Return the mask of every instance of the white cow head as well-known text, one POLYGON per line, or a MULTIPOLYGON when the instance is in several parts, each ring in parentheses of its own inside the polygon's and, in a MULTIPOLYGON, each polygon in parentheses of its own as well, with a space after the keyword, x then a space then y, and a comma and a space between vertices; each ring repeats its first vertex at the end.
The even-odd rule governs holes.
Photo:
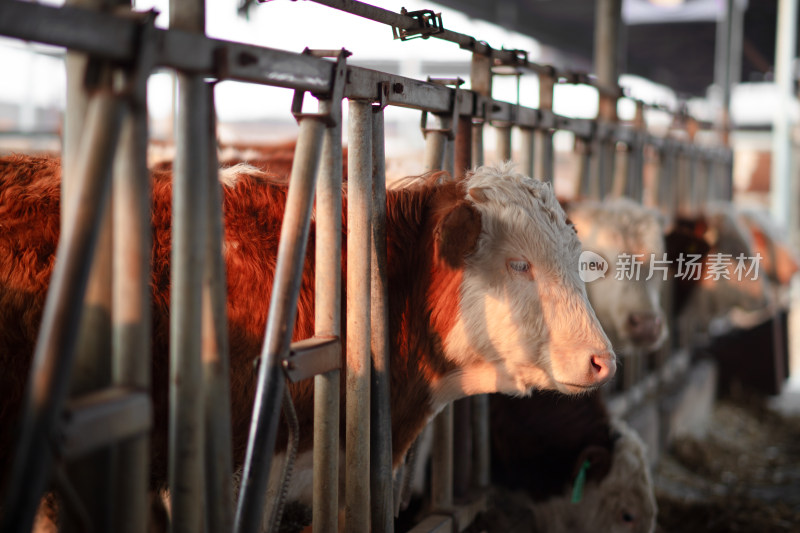
POLYGON ((570 487, 567 493, 531 505, 538 531, 545 533, 652 533, 655 529, 657 507, 644 445, 639 436, 622 421, 615 420, 610 424, 614 442, 610 459, 607 450, 593 446, 586 449, 577 460, 576 471, 584 461, 589 460, 592 465, 607 473, 599 482, 591 478, 592 466, 588 470, 588 477, 579 500, 574 500, 574 487, 570 487))
MULTIPOLYGON (((447 334, 444 344, 446 356, 463 370, 455 385, 461 393, 498 392, 523 395, 534 388, 555 389, 567 393, 583 392, 603 384, 613 376, 616 368, 615 355, 587 299, 585 288, 577 272, 580 244, 550 185, 518 174, 509 163, 494 167, 481 167, 465 179, 464 186, 469 207, 480 215, 481 227, 476 246, 464 262, 460 306, 454 327, 447 334)), ((451 234, 458 235, 458 227, 451 234)))
POLYGON ((615 350, 626 353, 651 351, 660 347, 667 338, 667 325, 660 301, 662 287, 668 274, 662 226, 657 213, 625 198, 619 198, 601 203, 588 201, 569 206, 569 215, 575 226, 584 250, 596 253, 606 261, 608 269, 605 275, 587 283, 587 292, 592 305, 615 350))

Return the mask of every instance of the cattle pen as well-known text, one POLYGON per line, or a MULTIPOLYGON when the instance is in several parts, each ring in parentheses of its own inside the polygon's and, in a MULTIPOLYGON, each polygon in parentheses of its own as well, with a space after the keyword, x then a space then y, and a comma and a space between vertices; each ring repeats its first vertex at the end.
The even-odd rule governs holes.
MULTIPOLYGON (((170 531, 261 531, 270 470, 284 466, 273 460, 281 412, 291 425, 292 409, 286 383, 314 379, 313 530, 347 532, 392 531, 404 481, 393 474, 389 385, 384 108, 394 105, 419 111, 426 171, 445 170, 457 178, 484 163, 484 131, 495 129, 495 159, 514 160, 524 175, 551 179, 555 172, 554 134, 563 130, 574 135, 577 161, 576 197, 626 196, 670 214, 694 214, 712 200, 731 200, 733 156, 728 140, 728 125, 693 119, 685 109, 668 109, 674 128, 662 136, 648 132, 644 113, 655 106, 627 95, 618 84, 614 45, 620 2, 599 0, 596 72, 592 75, 530 61, 525 50, 495 49, 482 40, 446 29, 442 18, 431 10, 396 13, 353 0, 313 0, 318 3, 390 26, 396 39, 445 39, 471 56, 469 90, 460 78, 415 79, 350 65, 347 49, 285 51, 206 37, 203 0, 173 0, 169 29, 156 28, 154 12, 135 12, 123 5, 53 7, 16 0, 1 0, 0 35, 67 48, 70 80, 63 142, 62 229, 36 347, 0 523, 0 532, 31 531, 44 493, 55 489, 64 508, 64 529, 143 532, 149 529, 149 433, 153 425, 150 366, 151 308, 151 186, 148 167, 147 79, 157 67, 176 71, 179 82, 173 193, 169 393, 170 531), (291 112, 299 126, 266 330, 258 368, 258 386, 241 479, 233 480, 223 221, 214 102, 214 85, 224 79, 294 90, 291 112), (315 222, 315 329, 313 338, 292 342, 312 211, 315 222), (553 88, 566 84, 592 86, 599 94, 598 118, 580 120, 553 112, 553 88), (539 79, 539 106, 534 108, 492 98, 492 78, 507 72, 539 79), (342 127, 347 127, 347 242, 342 250, 342 127), (624 98, 636 106, 634 121, 619 120, 616 104, 624 98), (345 455, 339 458, 340 419, 344 420, 345 455), (342 291, 341 260, 346 257, 347 291, 342 291), (340 414, 340 382, 346 386, 344 409, 340 414), (311 97, 318 99, 318 109, 308 112, 311 97), (518 136, 520 149, 512 152, 512 137, 518 136)), ((464 530, 485 507, 490 486, 488 397, 481 395, 455 401, 434 418, 430 514, 412 528, 415 533, 464 530)), ((610 412, 629 421, 656 453, 674 434, 675 420, 702 394, 713 395, 714 368, 692 358, 690 340, 673 341, 655 353, 625 359, 606 395, 610 412)), ((280 522, 282 502, 267 511, 270 526, 280 522)))

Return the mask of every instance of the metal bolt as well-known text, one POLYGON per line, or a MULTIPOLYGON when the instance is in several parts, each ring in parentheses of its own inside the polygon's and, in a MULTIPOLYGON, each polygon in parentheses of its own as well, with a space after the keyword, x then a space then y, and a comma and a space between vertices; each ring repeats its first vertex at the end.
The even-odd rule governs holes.
POLYGON ((404 88, 403 84, 398 82, 393 85, 393 90, 394 92, 399 94, 403 93, 404 88))

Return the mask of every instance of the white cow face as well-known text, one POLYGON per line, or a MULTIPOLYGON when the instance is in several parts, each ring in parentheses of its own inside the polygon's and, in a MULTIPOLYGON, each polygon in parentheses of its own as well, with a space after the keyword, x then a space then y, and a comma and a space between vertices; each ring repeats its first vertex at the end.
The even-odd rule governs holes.
POLYGON ((638 435, 623 422, 613 421, 612 426, 619 436, 615 441, 610 471, 599 484, 591 483, 587 484, 583 499, 579 504, 580 512, 574 513, 578 522, 571 531, 584 532, 601 531, 611 533, 652 533, 655 528, 657 508, 644 445, 638 435))
POLYGON ((662 288, 668 275, 664 254, 665 249, 662 226, 656 213, 628 199, 615 199, 604 203, 586 202, 570 206, 569 215, 576 228, 584 250, 596 253, 603 257, 609 266, 605 276, 587 283, 587 293, 598 318, 616 351, 631 354, 651 351, 660 347, 667 338, 668 330, 660 299, 662 288))
POLYGON ((514 173, 509 163, 496 168, 481 167, 467 180, 468 196, 481 215, 482 227, 475 251, 466 259, 461 290, 461 307, 455 325, 445 340, 445 354, 463 368, 472 364, 488 364, 491 370, 483 378, 493 380, 494 391, 521 395, 535 388, 556 389, 568 394, 589 390, 608 381, 616 373, 615 355, 588 301, 583 283, 578 275, 577 267, 580 245, 574 231, 557 201, 550 185, 514 173))

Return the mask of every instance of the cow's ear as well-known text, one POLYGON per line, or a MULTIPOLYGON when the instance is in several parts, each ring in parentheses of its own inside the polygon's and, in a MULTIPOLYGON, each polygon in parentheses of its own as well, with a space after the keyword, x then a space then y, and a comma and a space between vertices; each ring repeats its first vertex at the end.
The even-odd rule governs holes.
POLYGON ((582 468, 586 468, 586 481, 592 481, 599 482, 609 473, 611 466, 611 451, 605 447, 594 445, 589 445, 581 451, 574 466, 573 477, 573 482, 578 476, 582 468), (588 461, 588 467, 583 466, 588 461))
POLYGON ((470 202, 465 200, 457 203, 444 214, 440 219, 436 229, 436 253, 439 259, 452 268, 461 268, 464 263, 464 259, 474 251, 481 231, 481 216, 479 210, 470 202))

